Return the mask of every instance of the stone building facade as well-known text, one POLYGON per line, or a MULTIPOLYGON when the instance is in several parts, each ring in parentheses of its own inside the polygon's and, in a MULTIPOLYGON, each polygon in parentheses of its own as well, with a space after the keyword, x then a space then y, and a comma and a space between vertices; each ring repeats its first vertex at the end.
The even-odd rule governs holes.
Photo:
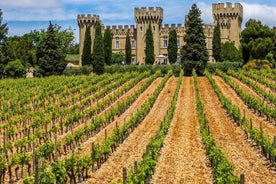
MULTIPOLYGON (((125 42, 128 29, 131 40, 132 56, 132 63, 144 64, 145 62, 146 31, 151 24, 154 40, 154 53, 156 58, 155 63, 174 63, 175 61, 168 61, 167 57, 168 53, 167 48, 169 40, 169 30, 175 29, 177 33, 178 56, 177 61, 180 61, 180 50, 184 44, 185 28, 185 24, 162 24, 163 18, 163 8, 159 7, 154 8, 152 7, 147 8, 145 7, 134 9, 134 16, 136 25, 130 25, 106 26, 103 25, 102 33, 107 28, 109 28, 113 34, 112 45, 112 51, 125 53, 125 42)), ((212 3, 212 9, 214 24, 207 24, 203 25, 206 38, 206 44, 209 55, 209 60, 213 62, 212 51, 212 40, 214 27, 219 20, 221 31, 221 38, 222 42, 230 41, 234 43, 236 47, 239 47, 240 41, 241 24, 243 17, 243 6, 239 3, 231 4, 233 3, 212 3)), ((79 65, 81 65, 81 57, 83 49, 85 31, 87 25, 91 26, 91 36, 92 44, 91 51, 93 47, 95 28, 94 26, 97 21, 100 21, 100 17, 96 15, 87 14, 89 15, 78 15, 77 19, 79 28, 79 39, 80 43, 79 48, 79 65)))

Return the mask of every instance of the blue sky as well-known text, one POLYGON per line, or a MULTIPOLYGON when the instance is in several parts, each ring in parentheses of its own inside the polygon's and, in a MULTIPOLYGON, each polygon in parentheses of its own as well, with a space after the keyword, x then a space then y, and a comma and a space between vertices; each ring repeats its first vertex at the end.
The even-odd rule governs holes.
MULTIPOLYGON (((164 10, 163 24, 179 23, 184 24, 184 17, 188 12, 192 4, 195 2, 202 12, 202 18, 204 23, 213 23, 212 12, 212 3, 220 2, 225 3, 226 1, 203 0, 199 1, 193 0, 116 0, 37 0, 0 0, 0 8, 3 12, 3 22, 8 24, 9 29, 8 33, 10 36, 17 35, 22 35, 36 29, 37 30, 46 29, 50 20, 55 24, 61 25, 63 29, 72 28, 75 34, 75 42, 78 42, 78 28, 76 19, 78 14, 98 14, 104 25, 135 25, 134 16, 134 7, 154 7, 161 6, 164 10)), ((244 18, 243 21, 243 25, 250 17, 261 21, 262 23, 271 27, 276 26, 276 0, 243 0, 239 2, 243 5, 244 18)), ((228 1, 234 3, 239 1, 228 1)))

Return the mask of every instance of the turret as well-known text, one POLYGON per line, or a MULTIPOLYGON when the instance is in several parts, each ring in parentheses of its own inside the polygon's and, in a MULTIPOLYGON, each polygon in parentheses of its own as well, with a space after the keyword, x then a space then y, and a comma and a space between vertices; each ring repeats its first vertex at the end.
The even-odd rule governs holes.
POLYGON ((222 42, 226 42, 228 41, 234 43, 234 45, 238 48, 240 44, 240 39, 241 25, 243 18, 243 6, 239 3, 232 4, 232 3, 227 2, 226 4, 222 3, 216 3, 212 4, 212 8, 214 21, 214 23, 216 26, 218 21, 219 22, 221 33, 221 38, 222 42))

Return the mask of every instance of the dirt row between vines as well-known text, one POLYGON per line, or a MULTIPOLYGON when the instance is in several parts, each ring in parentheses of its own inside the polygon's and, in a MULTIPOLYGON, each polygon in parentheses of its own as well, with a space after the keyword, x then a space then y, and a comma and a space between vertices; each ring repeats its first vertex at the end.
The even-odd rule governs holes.
POLYGON ((245 136, 243 132, 240 127, 235 126, 228 116, 223 108, 210 84, 205 76, 200 78, 198 78, 199 82, 199 87, 201 98, 204 104, 204 109, 209 125, 212 135, 215 139, 217 145, 221 147, 223 152, 226 154, 229 161, 234 164, 235 168, 234 171, 236 175, 245 174, 245 183, 276 183, 276 173, 268 168, 268 163, 253 146, 249 145, 251 144, 245 140, 245 136))
POLYGON ((110 136, 108 135, 112 134, 116 127, 116 121, 119 128, 120 127, 124 124, 124 122, 129 120, 134 112, 135 114, 138 108, 139 110, 141 106, 141 105, 145 103, 152 94, 159 84, 161 83, 162 79, 163 78, 158 78, 146 89, 130 107, 120 116, 115 118, 113 122, 111 123, 106 127, 102 130, 96 135, 87 141, 82 144, 80 148, 82 150, 76 154, 78 155, 76 156, 82 156, 91 152, 91 146, 92 142, 97 143, 99 143, 105 139, 105 131, 107 132, 107 136, 110 136))
POLYGON ((117 149, 102 166, 98 171, 92 174, 92 178, 82 183, 98 183, 102 184, 115 182, 122 178, 122 170, 125 166, 129 171, 133 166, 134 161, 138 161, 141 160, 142 155, 146 147, 149 142, 151 137, 154 136, 167 112, 170 106, 177 84, 177 78, 171 77, 168 81, 164 88, 159 95, 154 105, 147 116, 134 131, 130 135, 117 149))
POLYGON ((196 109, 195 92, 192 77, 185 77, 182 84, 178 98, 177 104, 174 116, 168 134, 165 139, 161 154, 158 160, 153 178, 153 183, 159 184, 182 183, 212 183, 213 179, 212 174, 212 169, 206 165, 208 165, 208 160, 205 154, 205 150, 201 141, 200 130, 198 120, 196 114, 196 109))
POLYGON ((260 122, 262 122, 263 131, 269 136, 272 141, 273 138, 276 134, 276 126, 273 125, 267 121, 266 122, 266 118, 256 115, 243 101, 230 86, 225 83, 222 78, 218 77, 219 76, 214 76, 214 79, 221 91, 222 91, 223 95, 230 99, 233 103, 234 104, 238 106, 241 110, 245 112, 245 116, 249 119, 252 119, 252 123, 253 127, 258 128, 260 127, 260 122))

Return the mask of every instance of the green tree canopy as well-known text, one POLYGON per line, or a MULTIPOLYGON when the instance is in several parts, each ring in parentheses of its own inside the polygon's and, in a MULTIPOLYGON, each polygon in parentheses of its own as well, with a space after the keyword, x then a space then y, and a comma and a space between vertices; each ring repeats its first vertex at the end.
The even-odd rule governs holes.
POLYGON ((65 58, 66 54, 61 46, 62 44, 58 38, 57 40, 56 34, 57 34, 55 29, 51 22, 50 22, 47 30, 45 39, 44 40, 41 44, 37 52, 38 64, 41 70, 41 72, 43 76, 56 75, 61 74, 64 69, 66 65, 65 58))
POLYGON ((186 30, 186 34, 184 38, 185 44, 182 49, 181 55, 182 55, 181 61, 183 66, 185 75, 192 75, 192 70, 195 69, 196 73, 199 75, 203 75, 204 70, 206 66, 208 59, 208 54, 206 46, 205 37, 203 29, 203 25, 202 21, 200 17, 201 16, 201 12, 198 8, 196 4, 193 4, 187 16, 186 30))
POLYGON ((221 35, 219 22, 217 22, 217 24, 214 29, 212 44, 212 48, 213 56, 216 61, 220 61, 221 47, 221 35))
POLYGON ((4 68, 8 61, 6 58, 4 46, 5 46, 7 37, 8 30, 7 23, 2 24, 3 19, 2 15, 3 13, 1 9, 0 10, 0 77, 3 77, 3 72, 4 68))
POLYGON ((82 64, 83 66, 88 65, 92 65, 91 50, 91 46, 92 42, 91 41, 91 37, 90 26, 87 26, 85 32, 84 43, 82 57, 82 64))
POLYGON ((9 78, 20 78, 24 76, 25 74, 25 69, 20 60, 16 59, 18 60, 11 61, 5 66, 4 71, 4 75, 9 78))
POLYGON ((154 43, 152 30, 151 25, 150 23, 149 27, 146 32, 146 52, 145 50, 146 54, 146 64, 153 64, 154 62, 154 43))
POLYGON ((131 64, 131 42, 129 33, 129 29, 127 32, 125 47, 125 60, 126 64, 131 64))
POLYGON ((105 62, 107 65, 111 65, 112 63, 111 56, 112 58, 112 34, 109 28, 107 28, 104 33, 104 50, 105 62))
POLYGON ((125 57, 124 53, 120 52, 116 52, 118 53, 112 53, 112 59, 111 57, 112 63, 117 64, 121 64, 122 61, 124 61, 125 57))
POLYGON ((220 44, 222 45, 221 47, 221 51, 220 55, 221 61, 226 61, 237 62, 241 62, 242 60, 241 52, 235 47, 233 43, 229 42, 224 42, 226 43, 220 44))
POLYGON ((168 56, 170 63, 175 63, 177 59, 177 50, 178 52, 177 43, 177 34, 175 29, 171 30, 170 29, 169 36, 168 48, 168 56))
POLYGON ((95 36, 93 48, 93 69, 96 74, 102 74, 104 71, 104 48, 102 35, 101 30, 101 25, 99 21, 95 23, 95 36))
POLYGON ((264 59, 267 54, 271 51, 272 51, 272 45, 271 47, 272 42, 273 32, 268 26, 264 25, 262 25, 261 21, 253 20, 255 19, 251 19, 247 21, 245 25, 245 29, 241 32, 241 41, 242 53, 244 61, 244 63, 248 62, 249 59, 264 59), (260 54, 256 53, 260 51, 260 54))

